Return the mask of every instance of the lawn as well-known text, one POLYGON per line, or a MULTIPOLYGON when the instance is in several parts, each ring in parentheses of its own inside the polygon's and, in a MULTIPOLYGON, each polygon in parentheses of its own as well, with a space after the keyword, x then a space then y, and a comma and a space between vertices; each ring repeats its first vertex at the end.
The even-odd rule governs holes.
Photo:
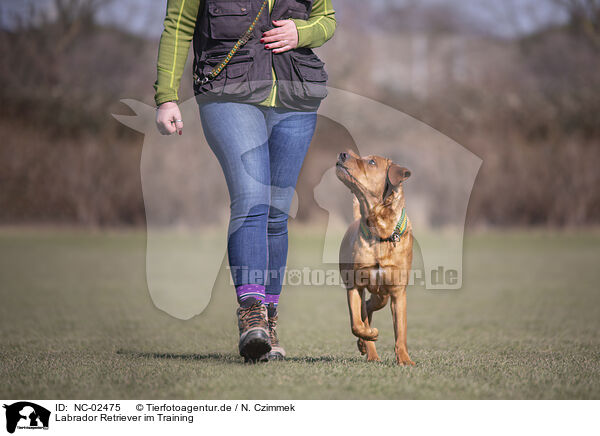
MULTIPOLYGON (((0 237, 0 397, 10 399, 358 399, 600 399, 600 232, 515 231, 467 234, 464 251, 464 288, 459 291, 430 291, 417 287, 409 288, 409 350, 416 367, 397 367, 393 362, 393 337, 390 312, 387 308, 375 314, 375 325, 380 331, 378 350, 383 362, 368 365, 359 354, 350 331, 344 291, 337 287, 289 287, 281 298, 280 337, 289 354, 289 361, 245 366, 238 355, 234 297, 225 267, 221 270, 210 305, 204 313, 188 321, 176 320, 153 306, 145 282, 145 233, 138 231, 88 232, 76 230, 2 229, 0 237)), ((321 238, 304 227, 291 229, 290 268, 310 264, 321 238)))

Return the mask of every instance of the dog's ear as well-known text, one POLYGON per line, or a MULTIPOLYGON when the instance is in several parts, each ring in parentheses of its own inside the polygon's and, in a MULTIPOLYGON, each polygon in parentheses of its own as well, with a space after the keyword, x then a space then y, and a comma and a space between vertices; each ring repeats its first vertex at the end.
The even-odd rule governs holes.
POLYGON ((392 194, 393 190, 401 184, 405 180, 411 175, 411 172, 407 169, 396 164, 392 164, 388 169, 386 180, 386 186, 384 192, 383 200, 385 200, 392 194))
POLYGON ((387 175, 387 179, 390 184, 395 187, 399 186, 403 181, 410 177, 411 173, 408 169, 400 166, 396 164, 393 164, 389 167, 387 175))

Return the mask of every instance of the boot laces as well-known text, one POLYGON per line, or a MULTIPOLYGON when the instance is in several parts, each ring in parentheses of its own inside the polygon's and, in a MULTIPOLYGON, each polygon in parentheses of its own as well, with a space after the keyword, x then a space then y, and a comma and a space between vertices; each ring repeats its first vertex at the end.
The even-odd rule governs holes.
POLYGON ((263 327, 265 323, 262 311, 262 305, 259 301, 251 306, 247 309, 240 309, 240 317, 242 321, 246 326, 246 328, 263 327))
POLYGON ((269 317, 268 321, 269 325, 270 338, 272 345, 278 345, 278 339, 276 331, 277 324, 278 318, 277 316, 273 317, 269 317))

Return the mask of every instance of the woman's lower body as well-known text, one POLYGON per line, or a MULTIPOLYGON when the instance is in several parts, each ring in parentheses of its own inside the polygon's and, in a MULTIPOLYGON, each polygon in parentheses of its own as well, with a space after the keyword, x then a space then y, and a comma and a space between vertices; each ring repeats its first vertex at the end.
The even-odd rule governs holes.
POLYGON ((316 126, 316 112, 302 112, 279 108, 224 101, 199 104, 200 115, 207 142, 219 161, 224 173, 229 191, 231 211, 228 234, 228 259, 239 305, 238 316, 240 331, 240 354, 248 360, 255 360, 271 350, 270 358, 283 358, 285 354, 276 337, 277 310, 287 258, 288 244, 288 215, 292 201, 298 176, 316 126))

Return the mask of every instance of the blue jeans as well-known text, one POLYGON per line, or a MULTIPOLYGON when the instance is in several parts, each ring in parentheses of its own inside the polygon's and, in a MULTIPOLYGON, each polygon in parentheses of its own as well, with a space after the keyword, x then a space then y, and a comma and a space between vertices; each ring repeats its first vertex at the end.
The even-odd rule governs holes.
POLYGON ((280 295, 287 257, 288 243, 288 216, 298 176, 316 126, 317 112, 302 112, 242 103, 220 101, 199 104, 200 115, 204 132, 209 145, 219 161, 224 173, 229 191, 231 212, 228 234, 228 258, 235 286, 254 284, 266 286, 266 294, 280 295))

